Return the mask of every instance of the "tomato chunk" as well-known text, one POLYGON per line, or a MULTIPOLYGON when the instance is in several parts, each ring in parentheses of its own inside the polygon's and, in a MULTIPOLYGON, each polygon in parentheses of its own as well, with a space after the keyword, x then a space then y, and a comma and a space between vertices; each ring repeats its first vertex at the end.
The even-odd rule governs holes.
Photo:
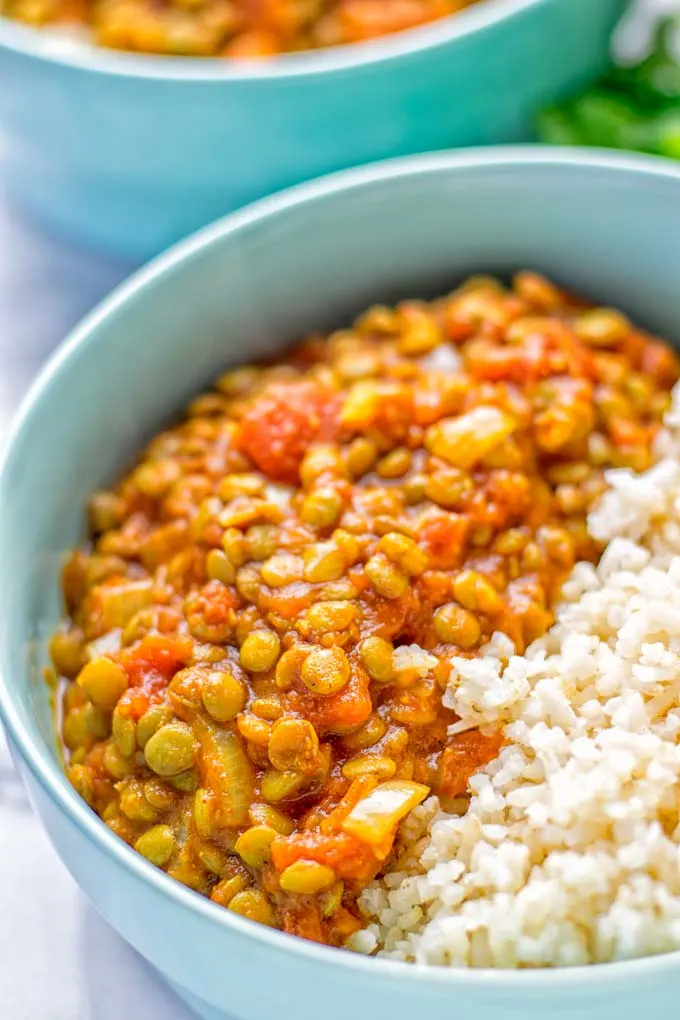
POLYGON ((420 530, 420 536, 422 543, 429 553, 431 567, 441 569, 450 569, 459 565, 463 558, 471 525, 469 518, 459 514, 434 511, 423 520, 420 530))
POLYGON ((192 643, 188 639, 172 636, 148 634, 136 646, 120 653, 119 658, 128 675, 130 686, 119 701, 118 706, 122 715, 138 718, 145 712, 151 703, 155 694, 166 686, 172 677, 188 660, 191 654, 192 643))
POLYGON ((276 837, 271 846, 271 860, 277 871, 281 872, 299 859, 312 860, 330 867, 340 879, 367 882, 377 873, 381 862, 376 856, 371 847, 346 833, 323 834, 319 832, 299 832, 287 837, 276 837))
POLYGON ((238 446, 264 474, 276 481, 293 484, 299 481, 299 468, 306 451, 313 442, 330 440, 338 431, 339 399, 330 389, 310 381, 273 384, 256 398, 242 419, 237 440, 238 446))
POLYGON ((305 691, 290 691, 289 696, 289 706, 304 715, 312 723, 319 733, 343 734, 351 732, 365 722, 371 714, 373 707, 369 689, 370 681, 364 670, 356 667, 344 688, 334 695, 323 697, 317 697, 305 691))
POLYGON ((455 736, 453 743, 442 752, 439 768, 440 775, 439 784, 439 792, 450 797, 458 796, 464 793, 472 775, 495 758, 503 745, 503 735, 499 731, 487 736, 478 730, 469 730, 455 736))

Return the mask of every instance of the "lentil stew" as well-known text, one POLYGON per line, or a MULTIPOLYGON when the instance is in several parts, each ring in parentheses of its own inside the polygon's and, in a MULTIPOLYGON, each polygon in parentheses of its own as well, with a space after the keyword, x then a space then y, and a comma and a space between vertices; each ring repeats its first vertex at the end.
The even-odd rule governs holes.
POLYGON ((191 57, 264 58, 283 53, 361 42, 402 31, 456 14, 478 0, 159 0, 0 0, 0 13, 36 27, 47 26, 73 31, 81 30, 98 45, 114 49, 191 57))
POLYGON ((535 274, 523 271, 508 289, 488 277, 473 278, 440 300, 372 307, 349 329, 307 339, 276 365, 231 369, 189 406, 184 421, 155 437, 134 469, 113 490, 94 493, 89 506, 90 541, 71 555, 62 572, 68 622, 50 642, 54 672, 61 682, 61 731, 70 782, 111 830, 169 875, 242 916, 324 943, 340 946, 363 924, 356 900, 367 884, 395 864, 400 822, 432 791, 451 811, 464 806, 469 777, 499 753, 501 735, 465 727, 441 701, 454 656, 476 657, 496 631, 508 635, 519 652, 548 629, 561 583, 578 559, 597 560, 600 549, 587 533, 585 515, 604 487, 603 471, 612 465, 644 470, 680 368, 672 350, 612 309, 591 307, 535 274))

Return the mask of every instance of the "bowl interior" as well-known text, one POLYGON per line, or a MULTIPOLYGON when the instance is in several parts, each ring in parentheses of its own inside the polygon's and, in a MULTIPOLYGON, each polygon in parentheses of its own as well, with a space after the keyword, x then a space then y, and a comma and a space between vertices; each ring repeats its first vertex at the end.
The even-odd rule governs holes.
POLYGON ((89 491, 115 478, 149 437, 177 414, 184 401, 229 365, 247 362, 278 349, 307 330, 341 327, 370 303, 446 292, 468 273, 508 273, 531 267, 594 299, 620 307, 645 326, 680 344, 680 264, 676 256, 680 227, 680 172, 656 161, 519 148, 409 159, 340 175, 263 202, 195 236, 141 272, 94 313, 55 356, 31 394, 8 445, 0 477, 0 711, 20 752, 38 778, 70 812, 86 812, 57 767, 48 691, 41 677, 46 639, 60 616, 58 574, 64 551, 82 536, 84 502, 89 491))

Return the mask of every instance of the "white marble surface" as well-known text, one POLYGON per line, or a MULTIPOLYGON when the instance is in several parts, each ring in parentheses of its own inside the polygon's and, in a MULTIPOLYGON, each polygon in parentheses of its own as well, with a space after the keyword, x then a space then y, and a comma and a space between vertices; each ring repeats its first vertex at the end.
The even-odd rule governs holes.
MULTIPOLYGON (((0 735, 0 1017, 16 1020, 190 1020, 190 1014, 131 949, 91 909, 59 861, 28 806, 0 735)), ((127 272, 127 267, 104 263, 85 253, 67 249, 56 240, 46 238, 31 224, 9 209, 0 189, 0 435, 40 364, 72 325, 127 272)), ((629 52, 644 35, 652 10, 680 10, 680 0, 640 0, 636 19, 624 42, 629 52)))

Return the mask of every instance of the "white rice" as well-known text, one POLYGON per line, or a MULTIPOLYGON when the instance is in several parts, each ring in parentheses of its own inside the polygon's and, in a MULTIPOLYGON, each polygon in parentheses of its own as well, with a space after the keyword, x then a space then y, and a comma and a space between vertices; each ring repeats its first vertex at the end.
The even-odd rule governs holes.
POLYGON ((462 717, 459 726, 502 726, 508 742, 496 760, 472 777, 470 806, 461 817, 441 811, 434 797, 410 815, 402 835, 405 849, 396 869, 363 893, 361 906, 373 922, 352 941, 356 950, 434 965, 512 968, 562 966, 622 959, 680 949, 680 425, 680 396, 677 392, 656 450, 660 461, 642 476, 621 469, 608 474, 609 490, 588 522, 592 535, 609 543, 598 567, 578 563, 565 586, 555 625, 522 656, 513 655, 509 639, 496 634, 479 659, 456 659, 445 701, 462 717))

